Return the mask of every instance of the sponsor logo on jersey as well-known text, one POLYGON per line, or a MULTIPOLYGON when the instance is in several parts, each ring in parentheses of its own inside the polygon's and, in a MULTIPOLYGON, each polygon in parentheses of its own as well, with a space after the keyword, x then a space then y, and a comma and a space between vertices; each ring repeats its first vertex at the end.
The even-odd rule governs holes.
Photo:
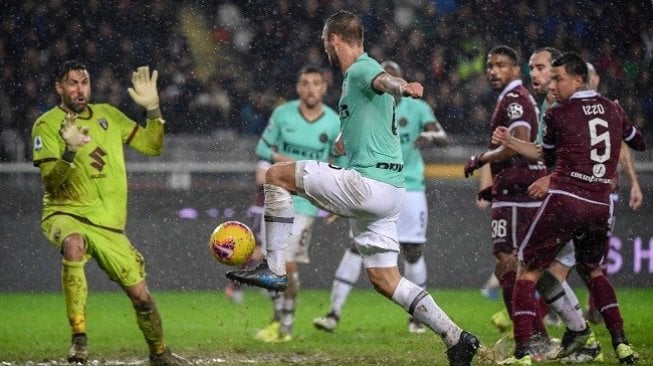
POLYGON ((285 143, 283 146, 283 152, 286 153, 297 156, 299 156, 306 159, 317 160, 321 159, 323 155, 323 150, 316 150, 296 145, 285 143))
POLYGON ((523 115, 524 110, 522 105, 518 103, 511 103, 507 108, 507 115, 509 119, 513 120, 522 117, 523 115))

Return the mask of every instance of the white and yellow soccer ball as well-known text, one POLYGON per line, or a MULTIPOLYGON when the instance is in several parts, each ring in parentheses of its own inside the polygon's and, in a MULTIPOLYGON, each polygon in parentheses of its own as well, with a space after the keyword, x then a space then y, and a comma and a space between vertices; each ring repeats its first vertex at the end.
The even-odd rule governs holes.
POLYGON ((215 228, 210 237, 209 244, 209 248, 212 256, 220 263, 230 266, 239 266, 243 264, 250 258, 254 251, 256 244, 254 234, 248 226, 238 221, 226 221, 215 228))

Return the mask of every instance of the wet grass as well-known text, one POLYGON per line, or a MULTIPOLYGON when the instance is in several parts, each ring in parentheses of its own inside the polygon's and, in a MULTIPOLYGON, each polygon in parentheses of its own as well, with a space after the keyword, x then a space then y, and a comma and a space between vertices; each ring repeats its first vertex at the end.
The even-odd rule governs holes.
MULTIPOLYGON (((166 341, 173 350, 199 364, 234 365, 246 363, 273 365, 291 364, 314 365, 446 365, 445 347, 434 334, 412 335, 407 332, 407 317, 401 308, 370 290, 353 290, 338 328, 333 334, 314 330, 311 320, 315 317, 325 314, 329 305, 329 293, 324 290, 304 290, 299 296, 293 342, 266 345, 253 339, 253 335, 270 321, 272 306, 266 296, 255 290, 246 291, 244 304, 229 303, 221 291, 187 292, 153 292, 163 316, 166 341)), ((70 341, 62 295, 57 294, 2 293, 0 297, 0 362, 9 365, 32 363, 63 364, 70 341)), ((128 299, 120 292, 92 292, 89 297, 87 313, 90 356, 98 364, 145 364, 147 351, 128 299)), ((430 290, 438 303, 458 324, 476 334, 484 344, 492 346, 499 334, 489 323, 491 315, 502 308, 501 301, 484 299, 477 290, 430 290)), ((617 289, 629 339, 643 358, 641 364, 653 364, 653 289, 617 289)), ((594 325, 595 330, 604 349, 607 363, 617 363, 604 326, 594 325)), ((560 337, 562 328, 550 328, 550 335, 560 337)), ((579 291, 579 296, 584 300, 585 292, 579 291)), ((482 364, 477 358, 474 364, 482 364)))

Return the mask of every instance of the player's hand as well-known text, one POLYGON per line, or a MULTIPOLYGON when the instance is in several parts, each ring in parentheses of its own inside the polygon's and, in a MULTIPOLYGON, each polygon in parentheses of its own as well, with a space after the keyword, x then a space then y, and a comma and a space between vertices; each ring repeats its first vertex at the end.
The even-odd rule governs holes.
POLYGON ((417 82, 410 82, 403 86, 402 91, 402 96, 406 96, 414 98, 421 98, 424 90, 423 85, 417 82))
POLYGON ((531 198, 542 199, 547 193, 549 189, 550 181, 550 175, 548 175, 538 179, 534 182, 528 187, 527 192, 531 198))
POLYGON ((482 157, 483 153, 479 154, 471 157, 467 162, 464 167, 464 174, 465 178, 467 178, 472 175, 474 171, 482 167, 485 163, 486 162, 482 161, 482 157))
POLYGON ((66 148, 68 151, 75 152, 82 146, 89 142, 90 142, 90 136, 88 136, 89 130, 88 126, 81 127, 77 126, 76 122, 77 114, 70 112, 65 115, 60 128, 59 133, 66 144, 66 148))
POLYGON ((346 152, 343 139, 342 138, 341 133, 336 140, 334 142, 332 150, 335 156, 342 156, 346 155, 346 152))
POLYGON ((132 80, 133 88, 128 88, 128 92, 129 94, 136 104, 140 105, 148 111, 152 111, 159 108, 159 97, 156 85, 158 73, 155 69, 150 78, 149 66, 140 66, 132 75, 132 80))
POLYGON ((493 132, 491 139, 491 143, 495 145, 506 145, 511 135, 507 127, 501 126, 496 128, 493 132))
POLYGON ((640 208, 643 202, 643 195, 640 188, 638 184, 633 184, 631 188, 630 195, 630 200, 629 205, 631 209, 636 210, 640 208))

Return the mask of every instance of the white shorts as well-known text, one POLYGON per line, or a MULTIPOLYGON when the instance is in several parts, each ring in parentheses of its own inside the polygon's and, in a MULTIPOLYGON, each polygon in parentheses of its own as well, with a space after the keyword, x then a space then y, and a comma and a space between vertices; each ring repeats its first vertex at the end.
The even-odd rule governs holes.
MULTIPOLYGON (((575 251, 574 246, 573 240, 571 240, 559 251, 555 259, 557 261, 563 265, 570 268, 576 265, 575 251)), ((618 196, 615 192, 610 195, 610 215, 608 223, 609 227, 609 235, 611 235, 615 222, 615 213, 614 209, 617 201, 618 201, 618 196)))
POLYGON ((374 265, 369 265, 366 261, 366 267, 379 266, 389 267, 396 266, 399 249, 397 233, 397 222, 406 189, 397 187, 361 176, 357 171, 330 165, 322 162, 308 160, 296 162, 296 180, 297 193, 308 199, 320 208, 341 216, 350 218, 350 225, 354 241, 359 252, 364 256, 368 256, 378 253, 393 252, 395 259, 391 260, 384 258, 374 265))
POLYGON ((314 217, 300 214, 295 214, 292 228, 292 232, 285 252, 287 262, 308 263, 310 262, 308 251, 313 231, 315 219, 314 217))
POLYGON ((398 239, 400 243, 415 244, 422 244, 426 243, 426 233, 428 221, 428 213, 426 195, 424 191, 407 191, 405 196, 400 214, 398 218, 398 239))

